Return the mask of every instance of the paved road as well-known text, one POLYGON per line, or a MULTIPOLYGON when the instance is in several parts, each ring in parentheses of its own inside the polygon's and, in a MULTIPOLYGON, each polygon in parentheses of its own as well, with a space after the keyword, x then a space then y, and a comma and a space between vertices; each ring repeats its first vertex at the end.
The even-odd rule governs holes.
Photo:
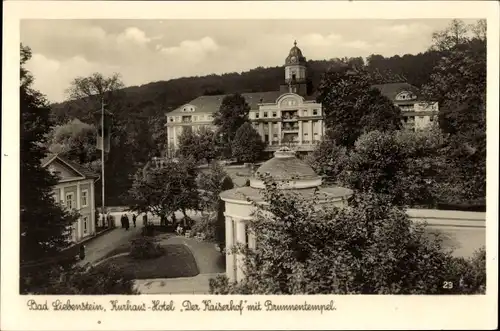
POLYGON ((131 238, 135 236, 140 232, 142 227, 139 226, 135 228, 131 227, 128 231, 120 227, 117 228, 89 242, 86 246, 86 255, 85 259, 80 263, 84 264, 89 263, 94 263, 112 250, 117 247, 128 242, 131 238))

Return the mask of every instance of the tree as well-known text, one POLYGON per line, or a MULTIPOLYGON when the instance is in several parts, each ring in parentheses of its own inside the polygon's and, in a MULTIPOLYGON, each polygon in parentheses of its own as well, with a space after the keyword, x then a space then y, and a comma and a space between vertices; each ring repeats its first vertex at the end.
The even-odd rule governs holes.
MULTIPOLYGON (((486 53, 485 22, 481 20, 476 25, 471 27, 475 32, 471 38, 462 30, 467 28, 464 23, 452 22, 451 26, 438 34, 445 36, 452 41, 446 48, 441 60, 434 68, 429 82, 424 88, 424 92, 428 99, 437 101, 440 107, 439 118, 440 128, 448 135, 447 140, 448 147, 445 151, 450 163, 455 170, 449 174, 449 183, 457 188, 455 196, 463 200, 475 200, 485 197, 486 177, 486 53)), ((437 41, 434 47, 442 47, 437 41)))
POLYGON ((219 194, 226 190, 232 189, 234 185, 231 178, 224 169, 218 162, 212 162, 207 170, 208 171, 201 171, 197 178, 197 186, 200 191, 200 196, 203 202, 202 201, 203 210, 212 211, 217 211, 220 199, 219 194))
POLYGON ((49 135, 48 148, 51 153, 62 153, 69 159, 85 166, 97 161, 96 136, 96 130, 94 126, 90 124, 84 123, 77 119, 75 119, 65 124, 56 126, 55 126, 49 135))
MULTIPOLYGON (((290 193, 277 189, 270 179, 266 179, 266 187, 263 193, 266 204, 256 205, 257 210, 248 228, 254 232, 257 241, 255 249, 237 247, 234 251, 244 253, 244 270, 245 278, 237 283, 230 283, 224 276, 210 281, 211 292, 219 294, 259 294, 263 295, 292 294, 418 294, 463 293, 465 288, 470 289, 463 284, 451 290, 443 289, 443 282, 457 278, 457 261, 452 257, 450 252, 443 249, 441 238, 427 235, 424 224, 413 223, 404 212, 376 194, 357 195, 352 198, 349 206, 342 208, 328 207, 318 208, 317 201, 304 201, 290 193)), ((477 292, 481 291, 478 281, 484 286, 484 278, 476 277, 479 281, 463 279, 463 283, 474 286, 477 292)), ((465 262, 470 267, 474 266, 465 262)))
POLYGON ((377 131, 370 132, 360 137, 356 142, 347 159, 340 176, 344 185, 361 192, 372 193, 383 195, 395 205, 409 205, 413 206, 420 205, 433 206, 436 201, 436 191, 438 190, 439 176, 444 171, 446 163, 441 154, 441 150, 443 143, 443 138, 438 130, 427 130, 421 132, 399 131, 391 133, 384 133, 377 131))
POLYGON ((209 162, 216 158, 217 154, 215 132, 208 128, 202 127, 198 131, 194 131, 191 127, 185 127, 179 137, 178 153, 184 157, 192 157, 198 162, 209 162))
MULTIPOLYGON (((48 170, 42 167, 42 159, 47 155, 46 142, 46 137, 52 126, 50 119, 50 109, 46 100, 42 94, 31 87, 33 77, 24 67, 25 63, 31 58, 31 50, 21 44, 21 57, 20 66, 21 70, 20 93, 21 132, 20 151, 20 257, 21 263, 31 261, 57 258, 60 251, 70 246, 71 226, 78 219, 78 214, 66 211, 54 201, 52 189, 57 182, 57 177, 53 176, 48 170)), ((30 275, 24 273, 21 268, 21 292, 25 292, 30 290, 26 280, 30 275)), ((42 273, 46 267, 42 264, 39 268, 35 268, 33 274, 42 273)))
POLYGON ((231 145, 231 143, 239 127, 249 121, 248 116, 250 108, 245 99, 241 94, 235 94, 224 97, 218 112, 214 116, 213 124, 218 126, 218 131, 222 138, 225 144, 231 145))
POLYGON ((249 122, 247 122, 240 126, 237 130, 231 145, 232 149, 232 156, 239 162, 254 162, 260 158, 265 146, 260 135, 252 126, 249 122))
POLYGON ((80 120, 87 121, 92 121, 93 112, 99 110, 101 107, 101 103, 104 99, 106 103, 111 104, 114 102, 116 97, 124 86, 119 74, 115 73, 108 77, 106 77, 100 73, 96 72, 91 75, 86 77, 77 77, 70 83, 70 87, 66 91, 70 100, 80 100, 84 102, 87 107, 88 114, 80 120))
POLYGON ((145 212, 150 212, 160 217, 163 223, 167 222, 168 217, 172 217, 173 222, 175 219, 174 213, 180 210, 184 212, 187 210, 198 210, 199 206, 199 196, 196 185, 196 166, 194 160, 190 159, 182 159, 178 161, 166 160, 160 168, 146 168, 138 171, 132 186, 129 191, 130 209, 140 213, 145 212))
POLYGON ((329 182, 338 182, 343 171, 347 164, 348 152, 347 148, 336 144, 333 140, 327 137, 320 142, 320 144, 306 157, 306 161, 319 175, 324 176, 324 181, 329 182))
POLYGON ((467 37, 468 28, 464 22, 458 19, 453 19, 450 23, 448 27, 441 31, 434 32, 432 35, 433 44, 432 49, 442 51, 451 49, 456 46, 462 44, 466 42, 468 38, 467 37))
POLYGON ((373 80, 366 70, 357 68, 353 69, 345 65, 330 70, 324 75, 319 88, 319 94, 317 101, 322 104, 323 111, 325 115, 326 135, 336 143, 348 147, 352 146, 358 137, 365 132, 376 130, 387 131, 399 129, 401 125, 401 113, 399 108, 393 105, 392 101, 383 96, 378 90, 372 87, 373 80))
POLYGON ((225 241, 225 218, 224 214, 225 208, 225 204, 220 197, 220 193, 226 190, 232 189, 234 185, 231 178, 220 164, 216 162, 212 162, 209 167, 208 171, 200 173, 197 179, 197 185, 200 192, 200 196, 201 208, 203 211, 202 219, 193 226, 193 231, 203 232, 207 234, 207 238, 215 240, 220 247, 224 247, 225 241))

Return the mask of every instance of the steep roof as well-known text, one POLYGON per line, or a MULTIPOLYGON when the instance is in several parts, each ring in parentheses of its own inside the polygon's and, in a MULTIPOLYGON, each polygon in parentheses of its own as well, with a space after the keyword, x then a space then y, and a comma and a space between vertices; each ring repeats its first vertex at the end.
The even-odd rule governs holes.
MULTIPOLYGON (((172 111, 168 114, 186 114, 186 115, 194 113, 216 113, 219 109, 223 99, 232 94, 223 94, 219 95, 206 95, 198 97, 172 111), (194 111, 190 112, 183 112, 182 110, 186 105, 190 105, 194 106, 194 111)), ((417 96, 417 100, 420 100, 420 92, 418 88, 408 83, 390 83, 386 84, 381 84, 373 85, 373 87, 378 89, 381 93, 392 101, 396 101, 395 99, 398 94, 403 91, 411 91, 417 96)), ((261 103, 275 103, 278 98, 283 94, 281 91, 268 91, 266 92, 242 93, 251 110, 258 110, 261 103)), ((317 90, 316 92, 309 96, 305 96, 305 100, 315 100, 318 94, 317 90)))
POLYGON ((408 83, 402 82, 400 83, 395 83, 381 84, 373 85, 374 88, 378 89, 381 93, 382 94, 388 98, 393 101, 395 101, 397 95, 401 92, 405 91, 409 91, 413 93, 417 96, 417 101, 420 97, 420 90, 416 87, 408 83))
POLYGON ((62 155, 60 154, 48 154, 42 161, 42 167, 46 167, 51 163, 57 159, 62 163, 69 167, 79 174, 83 177, 88 178, 99 178, 99 175, 95 173, 91 170, 79 164, 68 159, 62 155))
MULTIPOLYGON (((195 107, 194 111, 186 113, 186 115, 190 113, 214 113, 218 111, 223 99, 232 94, 224 94, 220 95, 201 96, 178 108, 168 114, 183 114, 182 108, 187 105, 191 105, 195 107)), ((278 98, 283 94, 281 91, 269 91, 265 92, 243 93, 241 95, 243 96, 250 107, 251 110, 258 110, 261 103, 275 103, 278 98)), ((307 100, 314 100, 315 96, 311 96, 304 98, 307 100)))

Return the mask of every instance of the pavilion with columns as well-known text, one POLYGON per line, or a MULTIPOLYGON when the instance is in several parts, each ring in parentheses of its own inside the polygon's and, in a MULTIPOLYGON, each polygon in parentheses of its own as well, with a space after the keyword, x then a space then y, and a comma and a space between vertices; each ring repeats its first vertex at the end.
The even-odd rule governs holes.
MULTIPOLYGON (((286 147, 282 147, 274 153, 274 157, 262 164, 253 175, 250 180, 250 186, 239 187, 222 192, 220 196, 225 204, 225 243, 227 252, 237 244, 247 245, 251 249, 255 248, 258 243, 258 239, 249 229, 247 224, 252 219, 252 215, 255 209, 253 202, 265 204, 260 191, 265 188, 261 175, 269 176, 277 184, 279 189, 291 191, 300 198, 309 199, 316 197, 319 204, 325 204, 341 207, 346 205, 348 199, 352 194, 351 189, 335 186, 323 186, 322 179, 308 164, 296 157, 295 152, 286 147)), ((226 275, 232 281, 239 281, 244 278, 243 261, 243 254, 229 254, 226 258, 226 275)))

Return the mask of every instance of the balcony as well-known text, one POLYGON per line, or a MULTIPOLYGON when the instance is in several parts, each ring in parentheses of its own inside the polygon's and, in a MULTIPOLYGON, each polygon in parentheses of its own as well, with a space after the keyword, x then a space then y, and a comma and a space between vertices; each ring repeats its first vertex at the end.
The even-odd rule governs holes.
POLYGON ((407 106, 399 106, 399 108, 400 108, 402 112, 411 112, 415 111, 415 109, 414 105, 409 105, 407 106))
POLYGON ((183 116, 182 119, 182 123, 192 123, 192 117, 190 116, 183 116))
POLYGON ((298 132, 299 130, 299 126, 297 125, 293 125, 295 126, 283 126, 282 129, 283 132, 298 132))
POLYGON ((297 121, 299 118, 298 112, 296 111, 290 112, 282 111, 282 120, 285 121, 297 121))

